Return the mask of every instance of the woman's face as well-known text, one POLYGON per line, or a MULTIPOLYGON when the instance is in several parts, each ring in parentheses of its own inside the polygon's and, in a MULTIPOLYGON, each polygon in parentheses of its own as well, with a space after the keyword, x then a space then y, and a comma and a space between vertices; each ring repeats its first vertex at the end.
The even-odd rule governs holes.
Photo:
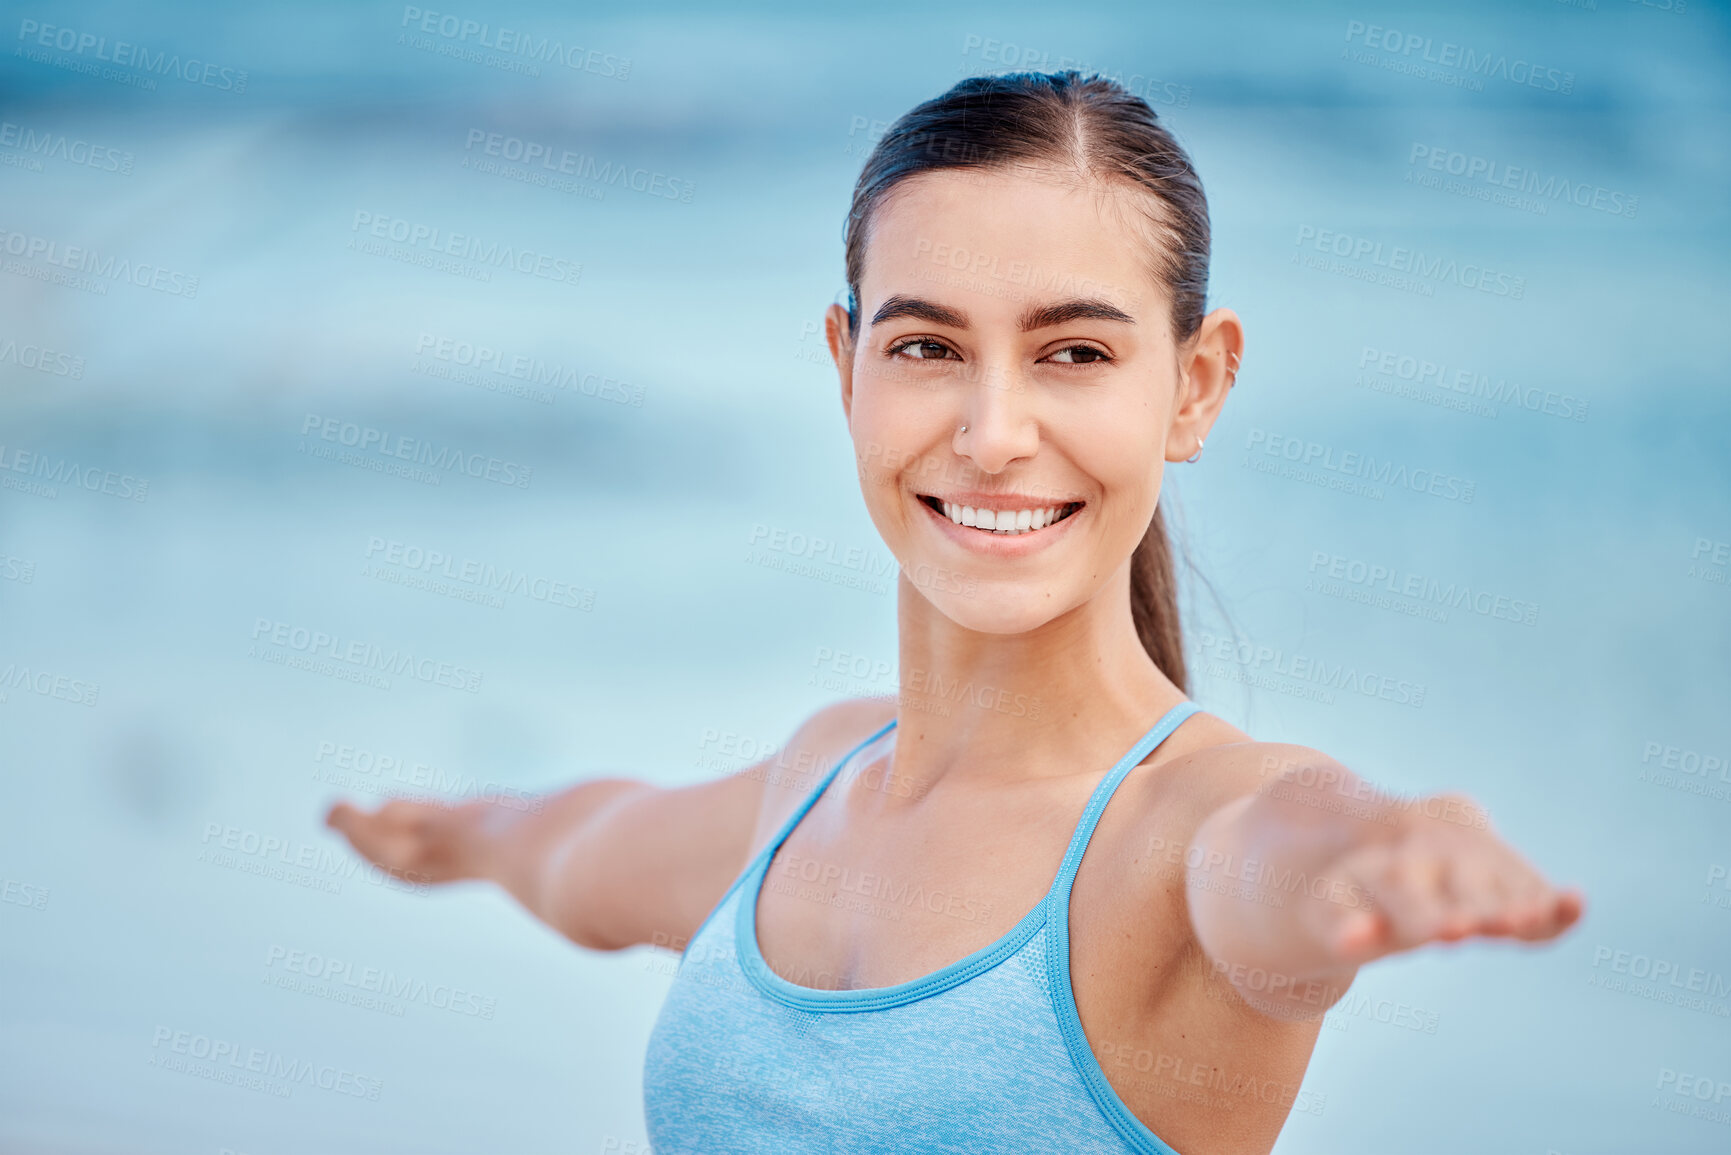
POLYGON ((1181 460, 1205 437, 1220 402, 1188 405, 1191 352, 1174 345, 1166 292, 1153 275, 1148 227, 1132 186, 1085 184, 1044 169, 1020 171, 939 171, 905 179, 877 208, 868 239, 859 291, 860 329, 852 350, 836 338, 838 306, 830 323, 868 513, 906 575, 931 604, 964 628, 997 634, 1025 633, 1090 600, 1124 567, 1155 512, 1166 460, 1181 460))

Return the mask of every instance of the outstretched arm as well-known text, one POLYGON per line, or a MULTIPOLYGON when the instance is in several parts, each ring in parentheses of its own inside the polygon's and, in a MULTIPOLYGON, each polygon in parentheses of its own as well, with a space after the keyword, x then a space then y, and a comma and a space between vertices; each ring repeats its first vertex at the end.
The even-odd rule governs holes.
MULTIPOLYGON (((339 802, 327 813, 326 824, 343 834, 362 856, 412 881, 443 883, 470 880, 494 882, 518 900, 530 913, 580 945, 599 946, 586 924, 587 890, 570 879, 571 860, 584 852, 586 842, 604 831, 610 816, 632 800, 663 792, 644 782, 620 778, 588 780, 546 798, 534 810, 522 811, 479 800, 456 806, 397 799, 386 802, 375 812, 365 812, 346 802, 339 802)), ((721 783, 708 783, 711 794, 721 783)))
POLYGON ((778 815, 809 789, 827 765, 823 752, 846 747, 881 724, 882 703, 861 699, 832 704, 809 717, 781 752, 729 776, 674 789, 626 778, 593 778, 541 800, 540 809, 525 811, 479 801, 453 806, 396 799, 369 813, 342 801, 331 808, 325 820, 368 859, 413 881, 440 883, 474 879, 499 884, 541 921, 579 945, 602 951, 651 942, 680 951, 747 863, 767 797, 778 815))
POLYGON ((1483 808, 1460 794, 1400 799, 1377 789, 1326 755, 1296 747, 1259 746, 1255 771, 1244 775, 1256 787, 1213 812, 1198 828, 1186 868, 1192 927, 1214 967, 1255 1007, 1278 1018, 1333 1005, 1364 962, 1431 943, 1477 936, 1543 940, 1559 935, 1579 918, 1584 905, 1579 891, 1556 889, 1494 831, 1483 808))

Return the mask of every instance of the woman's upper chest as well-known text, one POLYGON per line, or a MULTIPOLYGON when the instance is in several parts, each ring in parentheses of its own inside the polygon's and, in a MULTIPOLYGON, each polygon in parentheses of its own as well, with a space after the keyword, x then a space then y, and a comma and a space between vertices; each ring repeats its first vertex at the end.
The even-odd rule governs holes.
POLYGON ((777 845, 764 873, 755 908, 758 946, 771 969, 784 977, 822 975, 837 989, 886 987, 924 977, 1003 939, 1043 902, 1065 869, 1066 851, 1073 849, 1090 869, 1077 873, 1071 888, 1088 917, 1071 921, 1072 937, 1130 936, 1142 946, 1159 935, 1137 912, 1138 894, 1153 892, 1157 880, 1130 869, 1145 825, 1121 820, 1136 808, 1141 766, 1116 789, 1084 847, 1076 833, 1100 777, 1046 778, 935 790, 919 801, 887 796, 875 783, 893 781, 880 762, 832 783, 777 845))

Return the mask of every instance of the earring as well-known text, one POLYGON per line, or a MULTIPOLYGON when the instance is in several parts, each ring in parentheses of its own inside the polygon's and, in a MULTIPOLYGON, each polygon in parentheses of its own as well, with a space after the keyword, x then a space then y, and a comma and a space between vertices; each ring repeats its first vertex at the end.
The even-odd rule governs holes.
POLYGON ((1185 459, 1186 463, 1195 463, 1200 460, 1203 451, 1204 443, 1204 439, 1198 436, 1198 447, 1194 454, 1190 457, 1185 459))
POLYGON ((1229 382, 1229 388, 1235 386, 1236 381, 1236 377, 1241 367, 1241 360, 1239 356, 1236 352, 1229 352, 1230 361, 1229 370, 1231 374, 1231 378, 1229 382))

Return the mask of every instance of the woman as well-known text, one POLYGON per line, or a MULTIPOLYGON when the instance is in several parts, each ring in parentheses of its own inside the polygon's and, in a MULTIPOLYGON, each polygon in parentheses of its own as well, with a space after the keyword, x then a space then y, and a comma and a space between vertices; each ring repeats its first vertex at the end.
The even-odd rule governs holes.
POLYGON ((1235 379, 1244 335, 1231 310, 1204 311, 1210 235, 1205 200, 1191 163, 1144 102, 1109 82, 1065 72, 968 79, 899 120, 866 162, 846 225, 848 307, 831 306, 826 326, 869 515, 898 562, 900 695, 840 702, 814 713, 775 757, 724 779, 670 790, 623 778, 582 782, 536 813, 391 802, 372 815, 339 804, 328 819, 374 862, 437 879, 489 878, 579 945, 602 951, 655 942, 685 953, 647 1052, 645 1103, 655 1151, 1002 1151, 1267 1153, 1292 1105, 1326 1011, 1367 961, 1432 942, 1486 935, 1548 940, 1579 918, 1580 896, 1555 890, 1493 832, 1481 809, 1462 797, 1391 798, 1315 749, 1259 742, 1189 703, 1172 568, 1158 502, 1165 463, 1196 459, 1235 379))

